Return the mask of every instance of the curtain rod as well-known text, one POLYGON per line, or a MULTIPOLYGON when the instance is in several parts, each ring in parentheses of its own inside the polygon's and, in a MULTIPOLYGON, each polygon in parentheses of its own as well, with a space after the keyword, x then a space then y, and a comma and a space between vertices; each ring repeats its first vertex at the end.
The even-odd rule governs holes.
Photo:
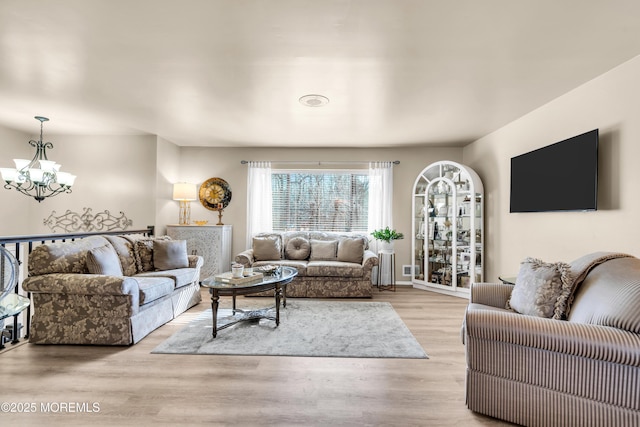
MULTIPOLYGON (((326 165, 333 164, 366 164, 375 162, 377 161, 269 161, 275 163, 301 164, 315 164, 319 165, 326 164, 326 165)), ((391 162, 396 165, 400 164, 400 160, 396 160, 391 162)), ((247 164, 251 161, 241 160, 240 163, 243 164, 247 164)))

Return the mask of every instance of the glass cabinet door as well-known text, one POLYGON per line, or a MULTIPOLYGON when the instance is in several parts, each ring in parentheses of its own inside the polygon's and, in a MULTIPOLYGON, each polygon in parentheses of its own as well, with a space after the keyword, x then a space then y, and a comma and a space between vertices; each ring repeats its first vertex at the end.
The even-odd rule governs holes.
POLYGON ((483 247, 483 204, 482 185, 476 173, 469 168, 454 162, 442 161, 429 166, 418 176, 414 185, 413 198, 414 215, 413 220, 413 245, 414 266, 411 279, 415 284, 450 293, 462 292, 468 294, 471 282, 479 282, 483 280, 483 267, 482 263, 483 247))

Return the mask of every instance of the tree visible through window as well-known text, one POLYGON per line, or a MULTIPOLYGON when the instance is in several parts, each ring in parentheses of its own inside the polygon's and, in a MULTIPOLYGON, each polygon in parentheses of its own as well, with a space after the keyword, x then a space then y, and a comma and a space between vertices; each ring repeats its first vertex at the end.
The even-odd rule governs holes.
POLYGON ((339 170, 280 170, 272 172, 273 222, 273 231, 300 230, 308 230, 346 232, 367 232, 368 211, 369 176, 367 171, 339 170))

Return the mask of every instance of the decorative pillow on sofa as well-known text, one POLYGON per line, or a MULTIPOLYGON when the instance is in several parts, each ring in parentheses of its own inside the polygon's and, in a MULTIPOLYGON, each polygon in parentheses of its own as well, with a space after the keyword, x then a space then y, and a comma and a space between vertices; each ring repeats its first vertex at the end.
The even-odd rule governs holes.
POLYGON ((281 256, 281 247, 280 238, 277 236, 262 236, 253 238, 253 255, 256 261, 280 260, 281 256))
POLYGON ((287 242, 285 249, 285 258, 291 260, 305 260, 309 257, 311 250, 311 246, 309 240, 303 237, 294 237, 287 242))
POLYGON ((571 287, 572 281, 569 264, 560 262, 554 263, 546 263, 538 259, 526 258, 521 264, 520 270, 516 279, 516 283, 506 307, 522 314, 548 318, 560 319, 563 311, 561 296, 565 290, 571 287))
POLYGON ((311 240, 310 244, 311 246, 310 260, 314 261, 323 260, 328 260, 335 261, 337 256, 338 241, 336 240, 329 241, 315 240, 311 240))
POLYGON ((349 262, 353 263, 362 264, 364 254, 365 246, 365 240, 361 238, 344 238, 339 241, 337 252, 337 257, 338 261, 349 262))
POLYGON ((186 240, 155 240, 153 243, 153 263, 156 270, 169 270, 189 267, 189 262, 188 258, 186 240))
POLYGON ((170 236, 162 236, 154 238, 146 239, 142 239, 135 241, 134 248, 134 253, 136 261, 137 269, 138 273, 152 271, 155 269, 153 262, 153 244, 155 240, 171 240, 170 236))
POLYGON ((123 273, 117 253, 111 245, 105 245, 100 247, 94 248, 87 251, 86 259, 86 263, 89 273, 94 274, 117 276, 123 276, 123 273))

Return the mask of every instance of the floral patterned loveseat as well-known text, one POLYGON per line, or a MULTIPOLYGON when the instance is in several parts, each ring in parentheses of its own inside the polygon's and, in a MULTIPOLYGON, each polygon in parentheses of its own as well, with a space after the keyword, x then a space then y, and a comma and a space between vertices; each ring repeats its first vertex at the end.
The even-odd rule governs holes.
POLYGON ((287 297, 308 297, 312 298, 335 297, 371 297, 372 287, 371 276, 373 267, 378 265, 378 258, 368 247, 368 239, 366 235, 310 231, 292 231, 288 232, 261 233, 253 237, 252 247, 235 256, 235 262, 248 267, 258 267, 268 265, 281 265, 295 267, 299 273, 287 287, 287 297))
POLYGON ((171 320, 200 301, 199 271, 203 263, 202 257, 186 254, 186 242, 165 238, 148 238, 141 235, 105 236, 90 236, 76 241, 44 244, 35 248, 29 256, 28 265, 28 277, 22 282, 23 289, 32 293, 34 312, 31 325, 30 342, 38 344, 67 344, 128 345, 138 342, 152 331, 171 320))

